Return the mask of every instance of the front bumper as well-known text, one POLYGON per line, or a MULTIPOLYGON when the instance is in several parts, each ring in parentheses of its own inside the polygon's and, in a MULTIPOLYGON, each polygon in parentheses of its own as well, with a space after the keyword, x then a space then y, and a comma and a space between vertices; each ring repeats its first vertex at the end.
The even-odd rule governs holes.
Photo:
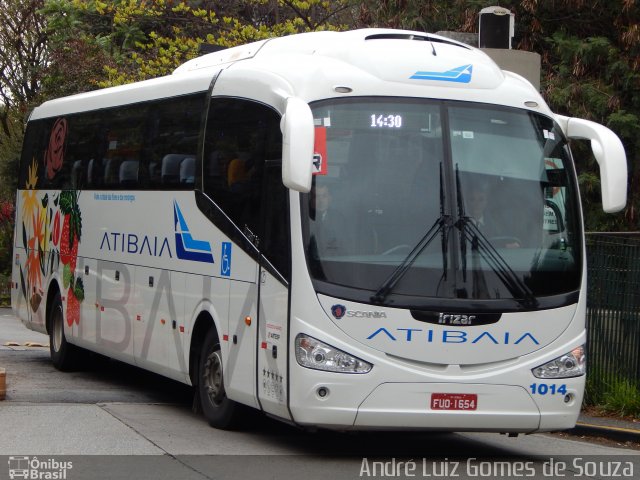
POLYGON ((314 388, 298 407, 292 401, 292 411, 295 422, 301 425, 311 425, 340 430, 404 430, 519 433, 560 430, 572 428, 577 420, 582 399, 582 384, 584 379, 563 379, 574 399, 568 405, 562 395, 535 397, 523 386, 474 383, 382 383, 375 388, 356 406, 349 408, 347 399, 356 397, 353 386, 346 383, 330 385, 323 383, 331 394, 319 399, 314 388), (467 394, 477 394, 477 406, 475 410, 435 410, 431 408, 431 397, 432 393, 467 394))

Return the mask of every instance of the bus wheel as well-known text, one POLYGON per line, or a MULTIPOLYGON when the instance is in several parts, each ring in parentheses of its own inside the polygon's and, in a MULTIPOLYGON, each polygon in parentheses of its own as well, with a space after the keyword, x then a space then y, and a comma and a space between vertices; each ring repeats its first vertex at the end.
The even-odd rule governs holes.
POLYGON ((238 426, 240 405, 228 398, 224 389, 223 366, 219 340, 214 329, 210 329, 204 341, 200 357, 198 389, 202 409, 205 416, 211 426, 220 429, 232 429, 238 426))
POLYGON ((59 292, 56 292, 55 296, 52 302, 49 314, 50 355, 53 364, 56 369, 63 371, 69 371, 74 367, 76 359, 76 351, 75 347, 67 342, 64 333, 64 317, 61 299, 59 292))

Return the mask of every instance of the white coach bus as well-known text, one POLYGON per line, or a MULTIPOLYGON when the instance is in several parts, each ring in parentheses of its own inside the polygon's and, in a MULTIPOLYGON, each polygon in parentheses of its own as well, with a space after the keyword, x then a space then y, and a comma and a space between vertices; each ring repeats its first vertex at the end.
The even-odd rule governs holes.
POLYGON ((299 426, 338 429, 410 429, 523 433, 572 428, 580 411, 585 381, 585 247, 576 174, 567 139, 589 139, 601 172, 604 210, 619 211, 626 203, 626 158, 620 139, 607 128, 588 121, 553 114, 529 81, 501 69, 481 51, 448 39, 417 32, 366 28, 358 31, 309 33, 267 40, 202 56, 183 64, 171 76, 45 102, 31 113, 25 138, 17 203, 12 302, 15 312, 28 328, 50 334, 52 363, 59 369, 70 369, 87 349, 193 385, 210 425, 231 429, 246 406, 299 426))

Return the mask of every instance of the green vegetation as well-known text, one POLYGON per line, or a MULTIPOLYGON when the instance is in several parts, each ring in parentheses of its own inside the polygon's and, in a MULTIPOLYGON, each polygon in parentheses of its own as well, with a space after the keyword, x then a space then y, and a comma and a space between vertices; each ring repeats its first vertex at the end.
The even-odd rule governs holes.
POLYGON ((9 301, 9 287, 12 253, 13 228, 14 218, 14 207, 12 202, 8 201, 0 201, 0 306, 8 305, 9 301))
POLYGON ((8 286, 9 278, 3 275, 0 275, 0 307, 10 307, 10 290, 8 286))
POLYGON ((640 388, 636 383, 626 378, 617 378, 604 384, 596 380, 590 371, 587 377, 587 382, 585 394, 585 405, 594 407, 598 413, 626 417, 631 417, 640 419, 640 388))
POLYGON ((517 1, 455 0, 157 0, 6 0, 0 3, 0 201, 13 200, 16 183, 16 169, 26 116, 33 107, 46 99, 167 74, 184 61, 199 55, 205 46, 228 47, 269 37, 316 30, 379 27, 405 28, 433 32, 444 30, 477 32, 477 16, 480 9, 490 4, 498 4, 510 8, 516 15, 515 47, 540 53, 543 61, 542 93, 555 111, 562 114, 580 116, 608 125, 622 137, 629 159, 629 204, 623 213, 607 216, 600 209, 598 168, 587 147, 576 141, 574 146, 583 196, 587 231, 636 230, 640 203, 640 170, 636 165, 640 146, 640 4, 631 0, 614 0, 607 2, 521 0, 517 1))

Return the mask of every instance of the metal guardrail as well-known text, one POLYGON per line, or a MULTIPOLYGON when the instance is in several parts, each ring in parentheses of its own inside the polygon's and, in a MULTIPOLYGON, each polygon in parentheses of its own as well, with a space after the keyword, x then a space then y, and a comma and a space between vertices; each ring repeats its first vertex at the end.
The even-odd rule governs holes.
POLYGON ((601 393, 606 392, 617 382, 628 382, 633 385, 640 386, 640 234, 601 234, 591 233, 586 236, 588 270, 587 323, 588 380, 593 390, 601 393))

